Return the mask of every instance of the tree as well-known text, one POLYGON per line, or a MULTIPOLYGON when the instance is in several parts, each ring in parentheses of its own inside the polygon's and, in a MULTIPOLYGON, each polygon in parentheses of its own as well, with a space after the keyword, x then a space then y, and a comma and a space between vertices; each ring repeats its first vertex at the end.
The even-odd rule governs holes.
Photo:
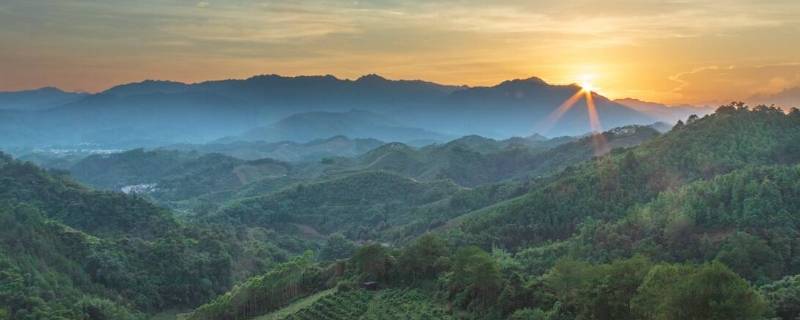
POLYGON ((495 260, 488 253, 477 247, 473 246, 469 246, 459 249, 456 253, 453 259, 452 274, 450 275, 449 284, 451 296, 457 296, 460 304, 472 309, 484 309, 493 305, 503 285, 503 280, 499 266, 495 260))
POLYGON ((782 272, 781 260, 779 256, 772 250, 764 240, 744 232, 738 232, 728 238, 720 251, 717 255, 716 259, 732 269, 738 274, 747 279, 754 281, 759 281, 762 283, 778 276, 782 272))
POLYGON ((408 280, 414 281, 421 279, 429 279, 434 277, 442 271, 443 271, 447 263, 446 259, 447 251, 446 243, 440 238, 432 234, 426 234, 419 238, 402 252, 398 259, 398 265, 400 270, 408 280))
POLYGON ((780 280, 764 286, 761 289, 764 295, 775 315, 785 320, 791 320, 800 319, 800 275, 786 277, 780 280))
POLYGON ((370 244, 359 248, 350 260, 360 275, 362 280, 367 281, 384 281, 388 279, 389 274, 389 270, 391 266, 391 257, 385 247, 380 244, 370 244))
POLYGON ((609 264, 592 265, 582 262, 567 260, 560 261, 546 277, 547 283, 565 307, 573 311, 576 319, 635 319, 630 307, 631 300, 636 296, 639 287, 652 265, 650 261, 644 258, 639 257, 630 259, 615 261, 609 264))
POLYGON ((356 245, 351 241, 338 233, 330 236, 328 238, 320 253, 320 259, 324 261, 328 261, 342 259, 350 257, 356 249, 356 245))
POLYGON ((649 319, 723 320, 738 319, 744 320, 753 319, 760 319, 766 311, 766 304, 763 298, 746 281, 722 264, 717 262, 711 262, 698 267, 676 265, 655 267, 650 271, 639 289, 639 293, 632 303, 633 309, 641 318, 649 319))

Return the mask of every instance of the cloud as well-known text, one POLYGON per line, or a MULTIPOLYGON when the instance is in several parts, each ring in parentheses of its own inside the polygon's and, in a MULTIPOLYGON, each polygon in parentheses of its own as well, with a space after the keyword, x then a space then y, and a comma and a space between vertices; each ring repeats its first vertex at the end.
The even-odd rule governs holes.
MULTIPOLYGON (((570 0, 445 0, 439 1, 405 0, 340 1, 332 0, 281 1, 273 0, 116 0, 96 1, 74 0, 4 0, 0 6, 0 43, 13 43, 11 50, 0 50, 0 67, 10 79, 29 79, 14 86, 72 85, 79 78, 82 88, 101 89, 113 79, 161 78, 188 81, 262 73, 282 72, 290 74, 329 73, 346 76, 377 72, 399 78, 422 78, 449 83, 489 84, 510 78, 536 75, 558 82, 573 81, 575 74, 590 71, 601 74, 600 87, 626 94, 642 93, 648 99, 670 98, 674 103, 707 100, 715 93, 727 96, 779 90, 794 83, 791 75, 776 69, 773 76, 761 75, 754 66, 796 59, 800 46, 795 40, 800 29, 800 0, 755 1, 751 0, 620 0, 610 1, 570 0), (732 75, 756 73, 759 81, 743 85, 732 75), (715 90, 705 83, 725 83, 738 91, 715 90), (176 63, 188 66, 205 65, 200 71, 177 68, 176 63), (91 77, 83 76, 87 69, 95 70, 91 77), (710 82, 702 77, 722 77, 710 82)), ((0 85, 10 88, 15 80, 4 80, 0 85)))
POLYGON ((702 103, 723 103, 733 101, 753 101, 759 103, 765 103, 771 100, 779 100, 786 96, 785 88, 800 86, 800 63, 785 63, 749 66, 729 66, 725 67, 713 66, 702 67, 673 75, 669 78, 678 84, 672 91, 678 94, 702 103))
POLYGON ((776 93, 770 94, 763 94, 755 95, 744 100, 752 105, 758 104, 771 105, 782 107, 786 109, 794 107, 800 108, 800 86, 796 87, 788 88, 776 93))

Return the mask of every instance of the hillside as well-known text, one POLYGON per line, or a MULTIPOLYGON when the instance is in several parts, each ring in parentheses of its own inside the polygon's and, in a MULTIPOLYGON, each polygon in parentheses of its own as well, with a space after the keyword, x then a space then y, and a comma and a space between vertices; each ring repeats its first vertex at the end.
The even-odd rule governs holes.
POLYGON ((140 319, 143 312, 192 307, 230 288, 234 281, 261 271, 271 264, 304 249, 288 236, 272 237, 267 248, 258 232, 235 236, 224 228, 184 224, 173 217, 169 211, 157 207, 138 197, 132 197, 119 193, 92 191, 77 184, 64 176, 51 174, 28 163, 22 163, 0 153, 0 218, 3 222, 0 237, 0 268, 4 285, 0 289, 0 314, 11 319, 82 319, 88 317, 104 317, 108 319, 140 319))
POLYGON ((289 184, 294 181, 290 176, 293 170, 290 164, 270 159, 251 160, 247 161, 216 153, 203 154, 196 152, 188 152, 165 150, 146 151, 142 149, 136 149, 129 151, 106 155, 92 155, 78 162, 68 170, 79 181, 100 189, 135 193, 152 198, 160 203, 175 206, 174 202, 189 200, 202 196, 212 196, 223 199, 251 184, 272 181, 281 184, 289 184))
MULTIPOLYGON (((322 279, 291 297, 262 309, 247 308, 257 300, 220 298, 193 312, 191 319, 233 319, 226 316, 210 316, 210 312, 245 312, 243 318, 288 319, 374 319, 374 311, 404 309, 401 314, 432 318, 519 319, 759 319, 773 316, 790 320, 800 314, 791 303, 800 266, 795 253, 798 249, 800 197, 800 150, 795 142, 800 136, 800 113, 785 114, 777 109, 736 105, 721 107, 715 114, 679 123, 674 129, 636 146, 620 149, 570 167, 558 174, 534 180, 510 193, 496 187, 457 191, 446 200, 426 205, 434 212, 453 212, 460 202, 472 213, 457 214, 430 233, 395 249, 378 244, 363 245, 349 259, 330 264, 322 279), (396 296, 404 297, 386 306, 378 297, 396 296), (374 281, 376 287, 364 291, 365 281, 374 281), (420 292, 409 299, 402 292, 420 292)), ((290 284, 267 281, 247 290, 266 286, 276 291, 290 284)), ((319 212, 283 201, 292 212, 319 212)), ((261 213, 280 201, 261 199, 261 213)), ((486 141, 469 137, 467 145, 486 146, 486 141)), ((415 150, 399 145, 388 145, 402 154, 415 150)), ((292 199, 299 191, 282 195, 281 199, 292 199)), ((330 189, 350 190, 342 187, 318 189, 314 194, 330 189)), ((346 199, 352 195, 336 195, 335 199, 346 199)), ((304 216, 304 221, 315 221, 311 216, 304 216)), ((423 217, 421 207, 414 216, 423 217)), ((315 203, 329 203, 333 198, 315 203)))
POLYGON ((634 149, 618 152, 568 169, 526 195, 505 204, 464 224, 467 232, 491 242, 512 248, 570 236, 582 220, 591 217, 598 219, 614 219, 623 216, 632 206, 650 201, 660 193, 699 179, 709 179, 749 165, 762 165, 796 163, 800 158, 800 152, 794 142, 800 135, 797 114, 786 115, 776 109, 758 108, 752 111, 734 106, 721 107, 715 114, 677 125, 673 130, 634 149))
POLYGON ((382 230, 391 226, 410 222, 409 212, 419 206, 432 203, 443 199, 459 190, 457 186, 446 181, 420 182, 394 174, 379 171, 375 172, 366 171, 337 177, 328 178, 318 182, 304 183, 270 194, 239 200, 223 208, 217 213, 206 218, 211 221, 236 225, 261 226, 300 224, 308 227, 322 234, 343 233, 352 239, 376 239, 382 230))
MULTIPOLYGON (((387 170, 422 180, 449 179, 463 186, 470 187, 512 179, 534 178, 557 172, 569 165, 590 159, 596 154, 592 136, 579 139, 566 137, 550 139, 533 138, 513 138, 505 140, 496 140, 475 136, 467 136, 447 143, 428 146, 417 149, 401 144, 388 144, 371 151, 358 158, 362 165, 355 167, 372 170, 387 170)), ((611 130, 602 134, 607 143, 605 152, 612 149, 635 146, 658 135, 657 131, 648 127, 638 126, 630 126, 611 130)))

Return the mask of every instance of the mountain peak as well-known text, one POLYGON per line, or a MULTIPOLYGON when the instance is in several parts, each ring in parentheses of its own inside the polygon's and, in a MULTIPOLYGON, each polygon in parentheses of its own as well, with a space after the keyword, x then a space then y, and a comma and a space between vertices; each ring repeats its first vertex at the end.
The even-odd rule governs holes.
POLYGON ((371 73, 373 74, 368 74, 360 77, 355 81, 358 82, 369 82, 367 83, 384 82, 389 81, 389 80, 377 74, 371 73))
POLYGON ((163 93, 178 91, 185 89, 188 85, 182 82, 163 80, 149 80, 119 85, 113 87, 103 92, 106 94, 112 94, 124 96, 140 94, 163 93))
POLYGON ((544 86, 549 84, 540 78, 534 76, 524 79, 520 79, 508 80, 504 81, 496 86, 499 87, 512 86, 527 85, 544 86))

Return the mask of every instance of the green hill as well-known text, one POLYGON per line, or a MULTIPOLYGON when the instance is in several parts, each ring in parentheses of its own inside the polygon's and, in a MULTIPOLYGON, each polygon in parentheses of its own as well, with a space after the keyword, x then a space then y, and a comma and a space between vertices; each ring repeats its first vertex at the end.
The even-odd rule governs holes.
MULTIPOLYGON (((395 247, 367 242, 348 258, 330 262, 321 258, 315 265, 330 273, 317 289, 305 291, 269 308, 239 318, 286 319, 383 319, 398 315, 414 319, 758 319, 770 318, 795 319, 800 313, 792 304, 800 266, 797 259, 800 200, 800 112, 787 113, 761 106, 751 110, 737 105, 721 107, 715 114, 681 123, 664 135, 653 134, 642 145, 635 142, 594 158, 591 137, 546 150, 556 164, 587 156, 587 161, 565 166, 564 171, 521 182, 486 185, 472 189, 457 189, 434 201, 419 201, 422 192, 407 188, 425 183, 386 173, 357 173, 240 202, 246 210, 233 206, 222 212, 252 219, 235 222, 253 225, 257 217, 274 217, 254 224, 277 224, 281 212, 325 228, 332 232, 365 220, 353 203, 371 204, 399 199, 411 205, 396 216, 411 217, 411 222, 383 228, 363 224, 394 240, 395 247), (394 181, 389 189, 375 181, 394 181)), ((362 157, 372 163, 391 163, 390 168, 417 169, 416 165, 403 167, 410 159, 425 165, 424 152, 394 143, 362 157)), ((494 154, 487 140, 471 138, 450 149, 484 156, 494 154)), ((229 319, 224 317, 204 317, 206 309, 234 310, 222 300, 208 304, 193 314, 198 319, 229 319)), ((605 132, 606 141, 624 141, 628 130, 605 132)))
POLYGON ((800 150, 796 143, 800 137, 800 126, 797 114, 787 115, 777 109, 761 108, 754 110, 732 107, 723 107, 714 114, 682 124, 668 133, 630 150, 621 150, 567 169, 524 195, 495 208, 486 214, 477 215, 463 224, 464 234, 485 246, 497 245, 513 248, 554 240, 565 239, 574 233, 578 225, 587 218, 608 220, 620 218, 636 205, 650 202, 661 192, 677 188, 689 182, 709 178, 751 165, 794 163, 800 160, 800 150))
POLYGON ((224 228, 183 223, 174 218, 170 212, 155 206, 141 198, 120 193, 90 190, 75 183, 67 177, 49 173, 31 164, 20 162, 0 153, 0 272, 0 313, 12 319, 85 319, 97 316, 106 319, 139 319, 143 312, 193 307, 229 289, 235 281, 266 269, 270 265, 305 249, 295 241, 288 241, 288 236, 260 236, 253 230, 248 235, 236 234, 224 228))
MULTIPOLYGON (((417 149, 399 143, 389 144, 375 149, 360 157, 361 166, 355 166, 360 169, 383 170, 395 172, 421 180, 449 179, 463 186, 470 187, 512 179, 521 179, 548 175, 559 171, 568 165, 591 159, 596 153, 591 137, 576 139, 564 138, 546 139, 533 137, 529 138, 514 138, 500 141, 476 136, 467 136, 442 145, 433 145, 417 149)), ((651 128, 642 126, 630 126, 616 129, 603 133, 609 149, 635 146, 658 135, 657 131, 651 128)))
POLYGON ((236 225, 254 225, 263 226, 297 224, 309 227, 317 232, 324 234, 342 232, 354 239, 373 239, 384 229, 390 226, 409 222, 407 213, 419 206, 436 202, 458 191, 459 187, 446 181, 420 182, 395 174, 378 171, 367 171, 294 186, 275 193, 236 201, 208 219, 220 223, 228 223, 236 225))

